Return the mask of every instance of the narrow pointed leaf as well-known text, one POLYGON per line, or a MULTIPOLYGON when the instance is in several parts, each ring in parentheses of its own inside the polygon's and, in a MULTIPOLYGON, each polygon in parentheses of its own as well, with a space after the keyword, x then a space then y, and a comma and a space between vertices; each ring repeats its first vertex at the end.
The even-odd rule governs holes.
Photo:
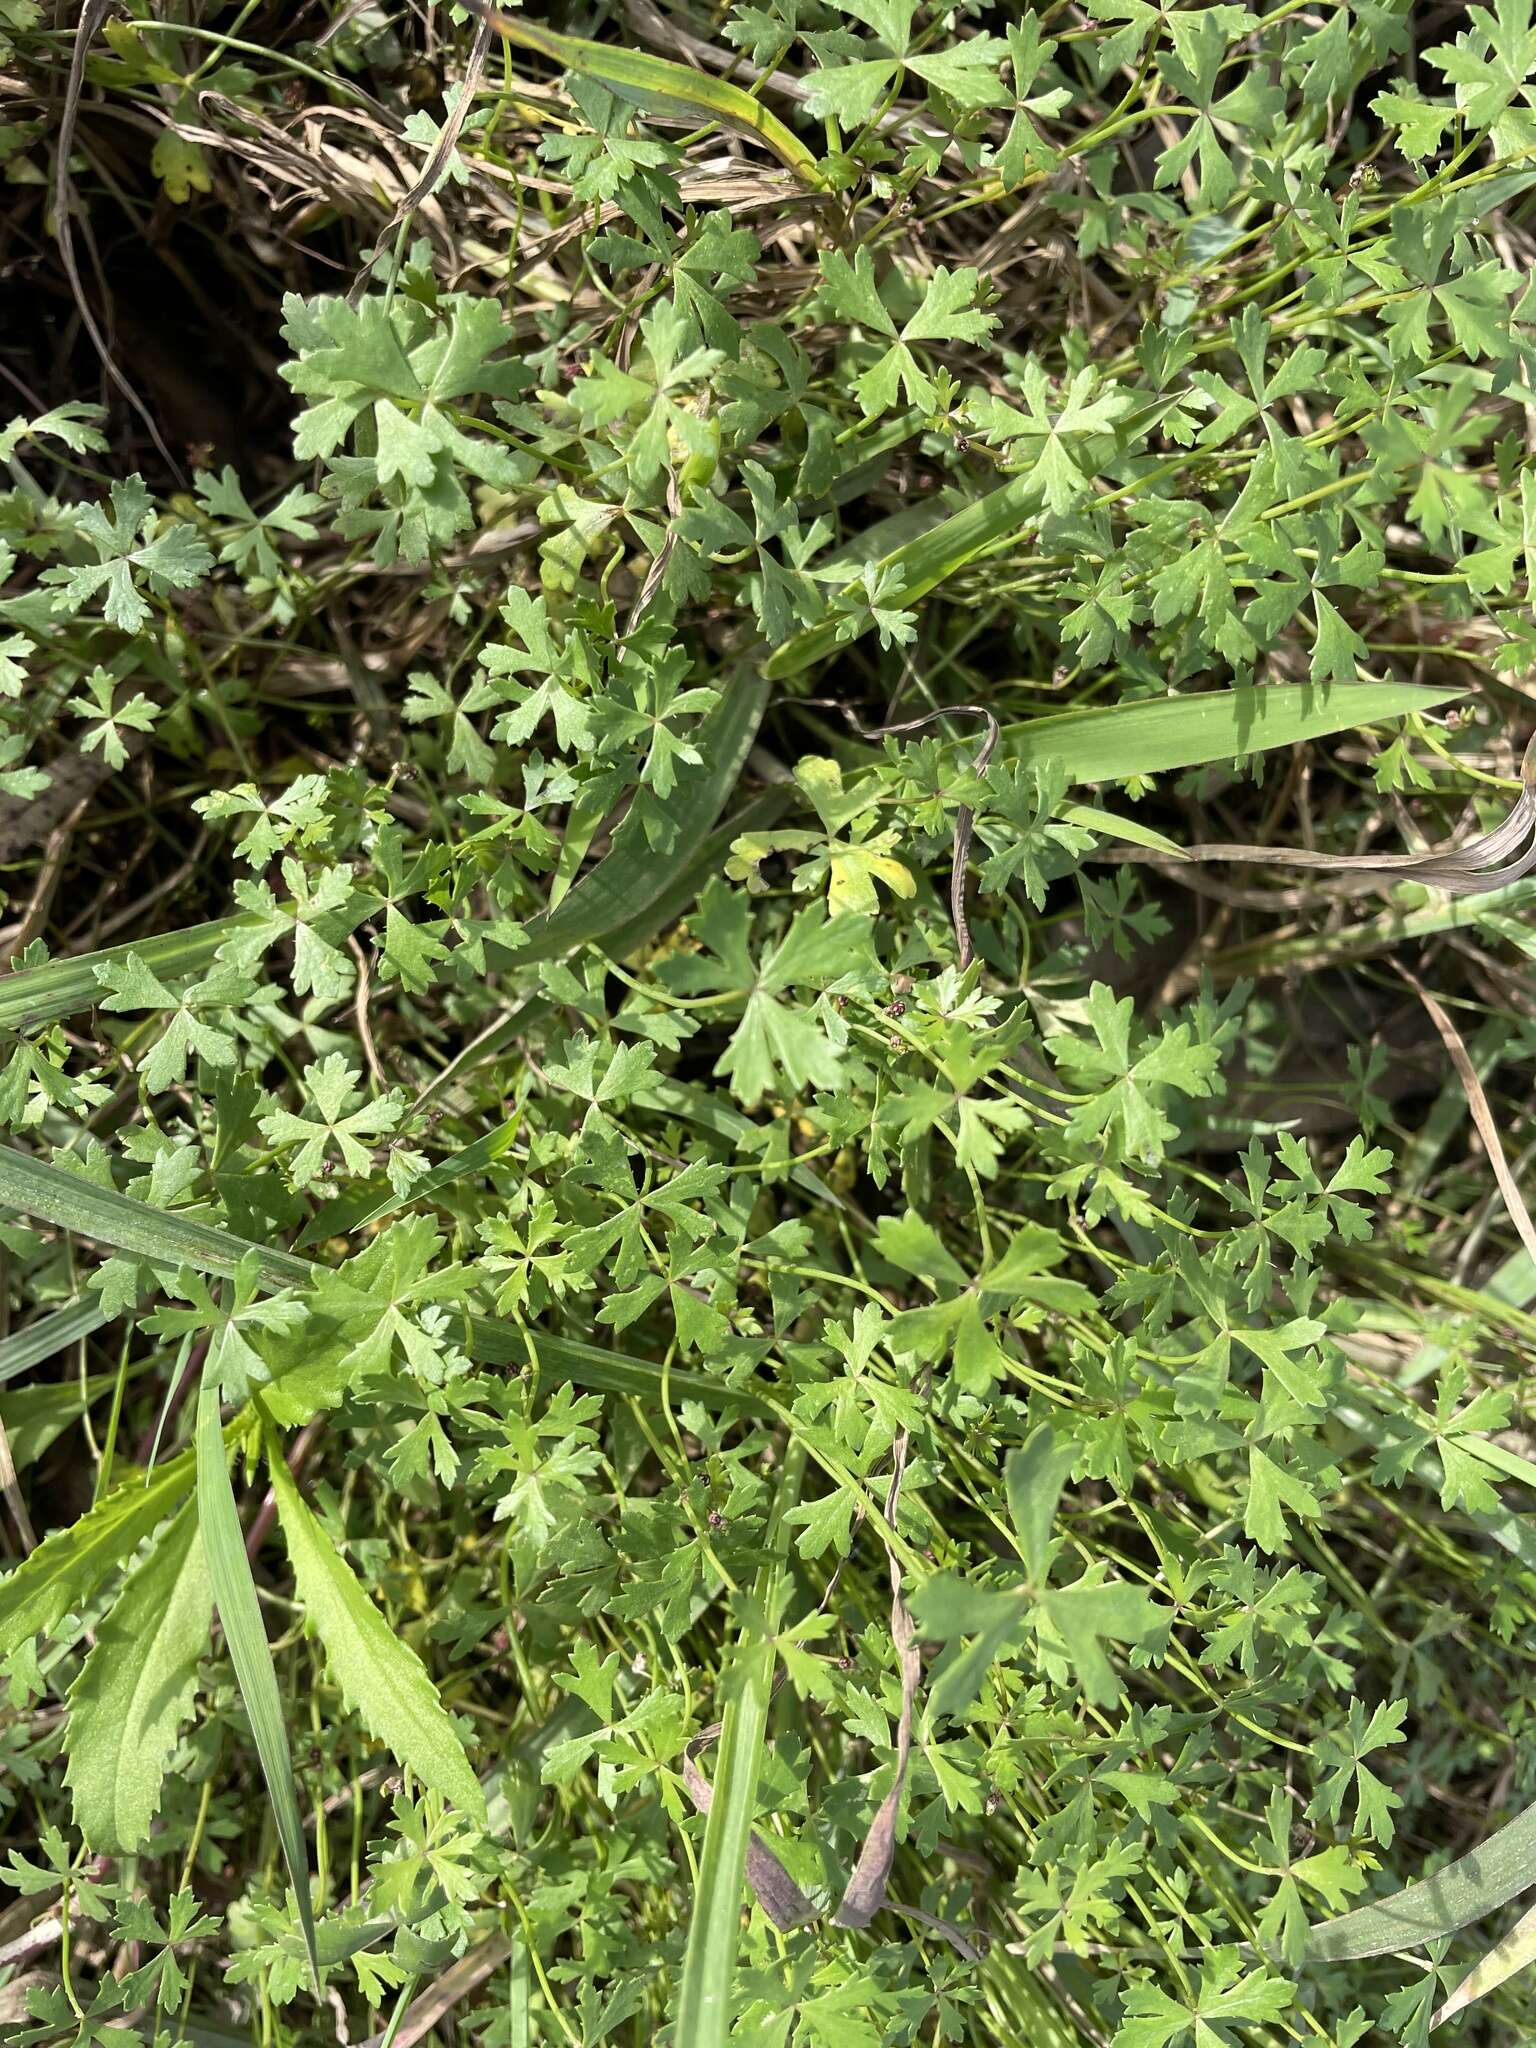
POLYGON ((485 1798, 452 1724, 423 1665, 376 1608, 318 1519, 304 1502, 280 1452, 268 1458, 278 1513, 307 1627, 324 1644, 328 1666, 349 1710, 425 1786, 477 1818, 484 1818, 485 1798))
POLYGON ((0 1031, 13 1032, 37 1027, 96 1005, 104 991, 96 970, 103 966, 124 965, 134 955, 157 977, 174 981, 199 975, 212 965, 220 947, 237 933, 258 923, 249 916, 236 914, 184 929, 146 937, 120 946, 54 960, 0 975, 0 1031))
POLYGON ((754 740, 770 688, 765 676, 739 671, 728 678, 721 699, 704 720, 694 740, 703 765, 680 776, 667 810, 675 831, 670 849, 659 857, 652 851, 640 820, 631 813, 618 826, 607 854, 567 892, 555 909, 528 926, 529 944, 515 956, 521 962, 553 958, 576 946, 598 940, 613 942, 665 900, 680 879, 689 878, 688 897, 694 892, 690 869, 734 788, 754 740))
MULTIPOLYGON (((773 1643, 749 1623, 739 1639, 723 1681, 727 1693, 700 1870, 680 1981, 675 2036, 676 2048, 723 2048, 729 2036, 748 1847, 766 1734, 776 1656, 773 1643)), ((771 1614, 783 1561, 777 1554, 784 1517, 796 1504, 804 1461, 804 1449, 792 1443, 782 1471, 767 1540, 771 1560, 761 1568, 754 1590, 754 1607, 771 1614)))
POLYGON ((541 55, 648 112, 700 122, 714 122, 763 141, 806 185, 816 188, 823 183, 816 157, 774 114, 738 88, 705 73, 620 45, 602 44, 558 33, 527 15, 502 13, 481 0, 469 0, 470 11, 489 23, 506 41, 541 55))
POLYGON ((220 1422, 218 1388, 213 1376, 205 1371, 199 1386, 196 1428, 197 1512, 212 1590, 267 1787, 279 1841, 293 1887, 302 1933, 318 1992, 319 1971, 306 1849, 280 1694, 229 1476, 225 1438, 220 1422))
POLYGON ((1437 2027, 1489 1994, 1536 1960, 1536 1908, 1531 1908, 1516 1924, 1473 1968, 1431 2017, 1431 2027, 1437 2027))
POLYGON ((1347 685, 1275 684, 1260 688, 1207 692, 1047 716, 1002 727, 996 757, 1000 763, 1050 766, 1075 783, 1106 783, 1219 763, 1428 710, 1464 694, 1459 688, 1392 683, 1366 683, 1347 685))
POLYGON ((99 1296, 87 1295, 38 1317, 24 1328, 13 1332, 0 1343, 0 1385, 15 1378, 93 1333, 111 1319, 103 1308, 99 1296))

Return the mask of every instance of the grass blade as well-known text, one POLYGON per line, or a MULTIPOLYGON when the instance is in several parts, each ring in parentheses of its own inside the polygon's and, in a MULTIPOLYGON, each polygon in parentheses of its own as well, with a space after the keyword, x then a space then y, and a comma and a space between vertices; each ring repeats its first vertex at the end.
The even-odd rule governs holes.
POLYGON ((116 1384, 116 1374, 104 1373, 79 1380, 47 1382, 15 1390, 4 1396, 3 1419, 15 1473, 19 1474, 38 1460, 62 1433, 74 1425, 93 1403, 116 1384))
POLYGON ((230 1480, 224 1432, 220 1420, 218 1383, 205 1369, 199 1387, 195 1438, 198 1518, 213 1593, 270 1798, 278 1836, 291 1881, 317 1995, 319 1991, 319 1969, 306 1849, 280 1695, 230 1480))
MULTIPOLYGON (((883 556, 877 566, 889 579, 881 604, 892 609, 911 605, 969 562, 1018 531, 1030 514, 1038 509, 1038 485, 1031 471, 1013 479, 883 556)), ((864 621, 830 618, 791 637, 769 656, 762 672, 771 682, 798 674, 874 623, 868 612, 864 621)))
POLYGON ((101 966, 125 963, 131 954, 139 957, 157 977, 173 980, 198 975, 211 966, 220 947, 239 932, 259 922, 244 914, 232 915, 178 931, 145 938, 95 952, 50 961, 0 975, 0 1030, 15 1032, 25 1028, 34 1028, 93 1006, 103 991, 95 970, 101 966))
MULTIPOLYGON (((776 1654, 772 1638, 760 1633, 761 1617, 772 1615, 784 1562, 775 1554, 760 1570, 753 1592, 754 1615, 744 1628, 722 1683, 729 1689, 723 1715, 716 1774, 706 1827, 701 1866, 681 1975, 674 2042, 677 2048, 724 2048, 729 2034, 748 1846, 771 1697, 776 1654)), ((805 1458, 804 1448, 794 1441, 787 1451, 768 1536, 769 1552, 777 1551, 785 1515, 796 1505, 805 1458)))
POLYGON ((102 1307, 99 1296, 88 1294, 38 1318, 0 1343, 0 1385, 5 1383, 47 1360, 69 1345, 89 1336, 112 1319, 102 1307))
POLYGON ((1240 756, 1320 738, 1415 712, 1426 712, 1465 693, 1458 688, 1390 683, 1345 685, 1277 684, 1258 689, 1236 689, 1048 716, 1003 728, 997 757, 1010 763, 1050 765, 1078 784, 1111 782, 1230 761, 1240 756))
POLYGON ((1431 2029, 1439 2026, 1494 1990, 1536 1960, 1536 1908, 1531 1908, 1516 1924, 1503 1939, 1479 1961, 1431 2017, 1431 2029))
POLYGON ((616 829, 609 852, 568 891, 554 910, 527 925, 530 944, 518 950, 519 964, 552 958, 580 945, 601 941, 621 944, 628 929, 656 911, 655 924, 666 922, 669 894, 687 877, 686 902, 694 891, 693 873, 699 853, 738 780, 768 700, 769 685, 763 676, 739 671, 728 679, 724 692, 695 735, 703 766, 680 778, 667 810, 677 830, 670 851, 659 856, 652 851, 640 820, 631 811, 616 829))
MULTIPOLYGON (((253 1245, 214 1225, 159 1209, 10 1147, 0 1147, 0 1206, 44 1220, 57 1227, 168 1267, 189 1266, 204 1273, 229 1274, 253 1245)), ((265 1283, 273 1287, 306 1283, 312 1272, 307 1262, 275 1248, 260 1246, 261 1272, 265 1283)))
POLYGON ((537 53, 648 112, 703 123, 714 122, 760 140, 809 187, 819 190, 823 182, 816 157, 775 115, 738 88, 705 73, 620 45, 602 44, 559 33, 524 15, 503 14, 482 0, 464 0, 470 12, 489 24, 509 43, 537 53))
MULTIPOLYGON (((8 1147, 0 1147, 0 1205, 167 1267, 187 1266, 206 1274, 230 1277, 247 1253, 258 1253, 261 1282, 268 1287, 307 1286, 320 1269, 313 1262, 272 1246, 257 1245, 222 1228, 158 1209, 8 1147)), ((769 1417, 775 1412, 761 1396, 703 1373, 674 1367, 666 1376, 655 1363, 572 1340, 522 1330, 491 1318, 472 1315, 463 1318, 467 1346, 482 1362, 534 1367, 593 1389, 655 1401, 666 1391, 676 1400, 695 1399, 712 1409, 769 1417)))
POLYGON ((1536 1883, 1536 1807, 1535 1803, 1476 1848, 1432 1876, 1393 1895, 1313 1928, 1308 1939, 1308 1960, 1319 1962, 1351 1961, 1416 1947, 1443 1938, 1486 1915, 1536 1883))

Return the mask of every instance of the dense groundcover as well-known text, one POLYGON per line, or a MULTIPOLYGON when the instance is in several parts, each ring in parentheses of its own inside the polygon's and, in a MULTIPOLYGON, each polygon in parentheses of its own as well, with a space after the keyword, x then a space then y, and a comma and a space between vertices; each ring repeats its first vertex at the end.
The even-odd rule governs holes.
POLYGON ((1530 2039, 1521 1894, 1536 1876, 1536 1483, 1526 1422, 1536 1331, 1530 841, 1536 531, 1536 33, 1529 4, 941 5, 908 0, 590 0, 483 21, 439 5, 0 1, 6 183, 0 599, 0 1560, 0 2038, 16 2044, 599 2044, 1181 2048, 1530 2039))

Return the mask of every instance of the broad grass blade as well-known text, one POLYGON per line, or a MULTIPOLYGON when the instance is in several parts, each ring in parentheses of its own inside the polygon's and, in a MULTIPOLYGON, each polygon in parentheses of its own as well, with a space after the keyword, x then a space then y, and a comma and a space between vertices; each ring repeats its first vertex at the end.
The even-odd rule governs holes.
POLYGON ((258 921, 245 915, 233 915, 192 927, 89 953, 50 961, 0 975, 0 1031, 14 1032, 48 1023, 94 1005, 103 991, 96 970, 102 966, 125 963, 130 955, 137 955, 159 978, 172 980, 199 975, 212 965, 221 945, 258 921))
MULTIPOLYGON (((253 1245, 223 1229, 182 1214, 168 1213, 8 1146, 0 1148, 0 1207, 45 1220, 57 1227, 168 1267, 187 1265, 204 1272, 230 1274, 253 1245)), ((276 1249, 259 1246, 262 1279, 271 1287, 306 1283, 312 1272, 307 1262, 276 1249)))
POLYGON ((1464 694, 1459 688, 1390 683, 1343 685, 1282 684, 1115 705, 1077 713, 1056 714, 1003 728, 996 758, 1011 763, 1048 765, 1079 784, 1112 782, 1218 763, 1434 708, 1464 694))
POLYGON ((1531 1806, 1475 1849, 1432 1876, 1393 1895, 1312 1928, 1307 1947, 1309 1959, 1318 1962, 1350 1961, 1417 1947, 1445 1937, 1491 1912, 1536 1883, 1536 1805, 1531 1806))

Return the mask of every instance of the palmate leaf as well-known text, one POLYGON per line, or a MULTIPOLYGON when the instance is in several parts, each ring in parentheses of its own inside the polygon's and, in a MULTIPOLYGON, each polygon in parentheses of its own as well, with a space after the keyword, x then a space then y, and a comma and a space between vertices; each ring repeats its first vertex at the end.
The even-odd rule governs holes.
POLYGON ((1059 1441, 1049 1425, 1041 1424, 1005 1462, 1005 1484, 1017 1545, 1026 1569, 1023 1580, 1006 1586, 976 1584, 954 1570, 937 1573, 920 1586, 909 1604, 923 1633, 950 1646, 937 1669, 931 1704, 934 1714, 962 1718, 970 1711, 993 1664, 1034 1633, 1044 1659, 1064 1656, 1090 1701, 1107 1706, 1119 1698, 1122 1684, 1102 1645, 1107 1642, 1134 1645, 1158 1655, 1167 1638, 1168 1618, 1139 1588, 1122 1580, 1106 1581, 1097 1563, 1071 1585, 1052 1587, 1046 1583, 1054 1555, 1052 1531, 1060 1496, 1075 1457, 1071 1446, 1059 1441))
POLYGON ((314 1514, 304 1502, 275 1441, 268 1454, 274 1496, 308 1630, 323 1642, 330 1671, 348 1708, 421 1783, 477 1818, 484 1818, 485 1799, 459 1739, 424 1666, 376 1608, 314 1514))
POLYGON ((134 1853, 146 1840, 158 1806, 167 1761, 192 1704, 198 1659, 208 1646, 213 1599, 194 1502, 188 1503, 128 1580, 70 1692, 66 1747, 75 1819, 89 1847, 111 1853, 134 1853))

